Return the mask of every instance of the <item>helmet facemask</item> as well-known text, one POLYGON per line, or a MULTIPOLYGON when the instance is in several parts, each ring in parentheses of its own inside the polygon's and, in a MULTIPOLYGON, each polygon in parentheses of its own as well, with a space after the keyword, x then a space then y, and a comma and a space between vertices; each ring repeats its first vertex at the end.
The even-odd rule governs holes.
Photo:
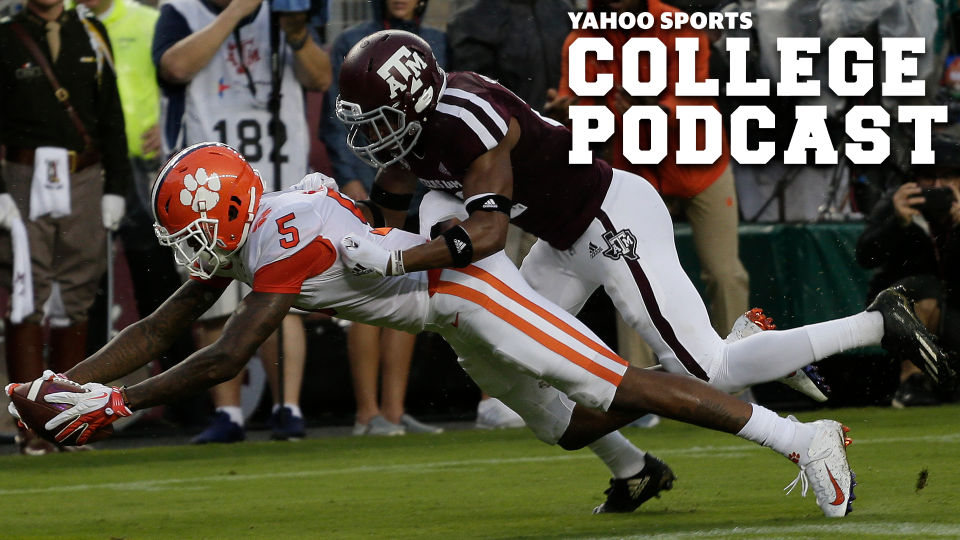
POLYGON ((347 144, 356 156, 373 167, 384 168, 400 161, 414 148, 422 131, 421 123, 417 121, 406 124, 406 114, 394 107, 382 106, 364 113, 358 104, 345 101, 338 96, 336 110, 338 119, 348 127, 347 144))
POLYGON ((170 234, 167 229, 158 223, 154 224, 155 232, 161 245, 173 248, 176 262, 186 268, 191 276, 196 276, 203 280, 210 280, 218 270, 227 263, 227 258, 230 254, 223 251, 217 244, 217 235, 219 227, 219 223, 217 219, 202 217, 197 219, 176 233, 170 234))

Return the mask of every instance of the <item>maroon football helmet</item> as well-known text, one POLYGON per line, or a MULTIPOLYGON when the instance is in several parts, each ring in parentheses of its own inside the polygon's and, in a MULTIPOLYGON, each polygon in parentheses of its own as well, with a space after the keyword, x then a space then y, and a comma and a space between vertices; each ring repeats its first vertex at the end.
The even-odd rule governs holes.
POLYGON ((386 167, 401 160, 414 147, 428 117, 435 108, 445 83, 445 76, 427 42, 415 34, 398 30, 384 30, 366 37, 354 46, 345 57, 339 76, 340 94, 337 99, 336 110, 337 116, 348 128, 347 144, 356 155, 373 167, 386 167))

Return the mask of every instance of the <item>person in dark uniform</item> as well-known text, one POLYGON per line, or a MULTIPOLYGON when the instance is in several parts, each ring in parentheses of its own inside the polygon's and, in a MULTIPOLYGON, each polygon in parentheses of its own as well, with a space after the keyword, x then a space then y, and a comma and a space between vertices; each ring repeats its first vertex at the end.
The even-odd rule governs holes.
MULTIPOLYGON (((463 267, 503 249, 509 222, 540 238, 520 268, 524 278, 539 294, 575 314, 597 287, 603 286, 626 321, 651 345, 666 371, 694 376, 730 393, 777 378, 845 349, 880 344, 916 361, 944 387, 954 385, 954 372, 906 299, 894 291, 885 291, 865 313, 791 330, 761 332, 727 344, 711 326, 704 303, 678 261, 670 215, 656 190, 644 179, 597 160, 579 166, 568 163, 573 134, 557 122, 544 118, 500 84, 472 72, 446 73, 439 69, 428 44, 413 34, 388 30, 371 35, 357 44, 344 59, 339 79, 338 118, 349 126, 348 143, 356 154, 380 170, 370 198, 389 224, 402 221, 418 178, 429 189, 446 191, 462 199, 470 217, 425 245, 390 252, 364 241, 339 251, 348 267, 371 278, 444 267, 463 267), (933 350, 929 359, 920 355, 933 350)), ((610 426, 595 422, 596 432, 565 433, 558 443, 565 446, 575 436, 590 444, 610 431, 610 426)), ((571 412, 574 420, 590 413, 579 405, 571 412)), ((614 478, 611 494, 629 478, 614 478)), ((755 409, 755 421, 762 424, 764 414, 755 409)), ((637 419, 625 417, 615 429, 637 419)))
MULTIPOLYGON (((34 311, 16 325, 7 320, 6 347, 10 380, 29 380, 43 373, 42 306, 56 289, 63 308, 61 315, 51 322, 49 362, 52 371, 65 372, 84 358, 88 309, 92 305, 101 276, 106 268, 106 229, 116 230, 125 211, 124 196, 131 171, 127 155, 125 127, 108 36, 101 22, 83 9, 65 11, 62 0, 29 0, 21 12, 0 24, 0 141, 6 153, 0 176, 0 225, 7 229, 22 215, 28 235, 32 270, 34 311)), ((21 431, 21 450, 27 453, 45 453, 52 448, 21 431)), ((11 284, 9 247, 2 249, 4 283, 11 284)))

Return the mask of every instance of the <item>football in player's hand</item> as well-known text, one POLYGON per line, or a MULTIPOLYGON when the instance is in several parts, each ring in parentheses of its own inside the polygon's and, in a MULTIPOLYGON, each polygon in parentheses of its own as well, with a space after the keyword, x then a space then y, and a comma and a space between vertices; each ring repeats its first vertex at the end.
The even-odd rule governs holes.
MULTIPOLYGON (((57 443, 55 439, 56 435, 71 422, 67 421, 52 430, 45 429, 45 424, 63 411, 68 409, 71 405, 47 402, 43 397, 55 393, 64 392, 83 393, 88 391, 75 383, 64 379, 55 378, 48 380, 37 380, 33 382, 20 385, 14 388, 10 397, 17 410, 23 423, 40 437, 50 442, 57 443), (38 390, 34 392, 33 385, 40 385, 38 390)), ((92 434, 87 444, 105 439, 113 434, 114 430, 113 425, 106 425, 92 434)), ((77 446, 76 440, 84 431, 78 430, 73 435, 58 443, 67 446, 77 446)))

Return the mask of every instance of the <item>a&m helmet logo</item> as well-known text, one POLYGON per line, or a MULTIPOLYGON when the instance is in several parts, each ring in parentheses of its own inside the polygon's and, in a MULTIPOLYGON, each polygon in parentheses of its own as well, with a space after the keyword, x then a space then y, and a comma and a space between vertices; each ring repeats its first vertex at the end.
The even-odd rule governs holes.
POLYGON ((189 206, 195 212, 204 212, 212 210, 217 204, 220 198, 218 192, 221 187, 220 176, 216 173, 207 173, 204 168, 198 168, 194 174, 187 174, 184 179, 184 189, 181 190, 179 197, 181 203, 185 206, 189 206))
POLYGON ((421 56, 412 52, 405 46, 401 46, 376 72, 390 86, 390 100, 396 99, 401 92, 415 96, 421 89, 426 88, 420 96, 414 106, 415 111, 419 113, 429 106, 433 99, 433 87, 425 86, 421 78, 421 73, 427 64, 421 56))

